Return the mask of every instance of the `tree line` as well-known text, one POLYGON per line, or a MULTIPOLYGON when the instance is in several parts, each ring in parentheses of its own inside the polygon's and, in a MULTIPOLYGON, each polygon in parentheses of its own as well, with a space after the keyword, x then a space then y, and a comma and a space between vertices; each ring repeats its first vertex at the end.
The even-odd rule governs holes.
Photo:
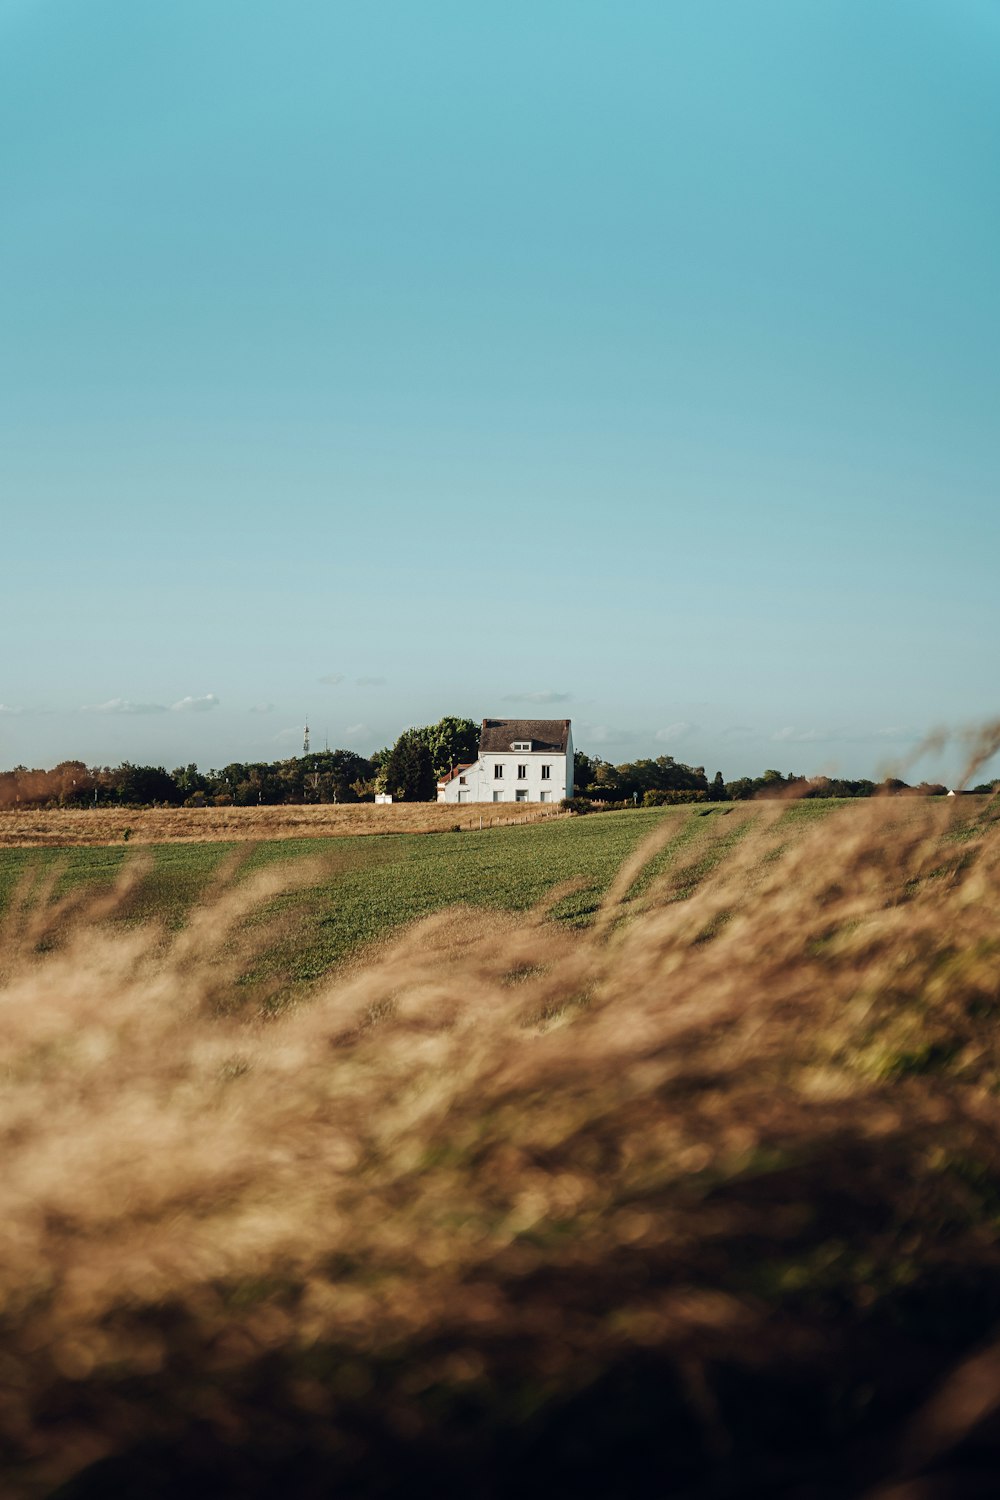
MULTIPOLYGON (((479 725, 473 719, 447 716, 432 725, 407 728, 394 743, 365 757, 346 749, 318 751, 271 762, 237 762, 203 772, 193 763, 167 771, 164 767, 126 762, 114 767, 89 767, 79 760, 68 760, 47 771, 19 766, 0 774, 0 806, 227 806, 360 802, 384 792, 401 801, 434 801, 437 781, 458 764, 472 762, 478 754, 479 725)), ((725 780, 719 771, 709 780, 704 767, 687 765, 667 755, 618 764, 578 751, 575 756, 575 805, 588 807, 653 806, 677 802, 750 800, 761 797, 868 797, 878 794, 941 795, 948 790, 942 784, 922 782, 914 787, 895 777, 882 780, 810 777, 768 769, 760 776, 725 780)), ((985 782, 972 790, 990 793, 993 784, 985 782)))
POLYGON ((317 803, 347 803, 372 800, 378 792, 391 794, 395 800, 435 801, 437 780, 458 763, 474 760, 478 752, 479 725, 471 719, 446 716, 435 724, 406 729, 394 743, 366 757, 347 749, 323 750, 271 762, 233 762, 221 768, 202 771, 193 763, 168 771, 161 765, 141 765, 126 761, 117 766, 89 767, 80 760, 67 760, 48 770, 19 767, 0 773, 0 807, 33 806, 242 806, 317 803))
MULTIPOLYGON (((617 765, 578 751, 575 758, 575 797, 600 805, 626 805, 638 802, 646 806, 695 801, 737 801, 786 796, 813 798, 862 798, 885 794, 944 795, 949 789, 940 783, 922 782, 915 786, 891 776, 880 781, 819 776, 812 777, 770 769, 756 777, 742 776, 726 782, 718 770, 710 782, 703 767, 683 764, 666 755, 617 765)), ((984 783, 972 790, 988 793, 993 790, 992 783, 984 783)))

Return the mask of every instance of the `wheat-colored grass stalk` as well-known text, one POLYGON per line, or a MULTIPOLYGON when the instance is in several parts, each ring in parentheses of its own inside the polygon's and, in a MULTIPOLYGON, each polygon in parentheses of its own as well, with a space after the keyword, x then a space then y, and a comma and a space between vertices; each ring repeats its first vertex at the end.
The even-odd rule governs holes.
MULTIPOLYGON (((955 805, 878 802, 849 807, 784 849, 779 806, 681 901, 670 882, 635 890, 655 840, 622 870, 591 930, 565 930, 541 912, 515 918, 457 909, 424 921, 275 1021, 237 1004, 251 936, 243 918, 280 889, 288 869, 217 889, 178 934, 111 919, 142 872, 127 873, 99 910, 53 904, 50 886, 21 891, 5 917, 0 998, 0 1446, 11 1495, 36 1496, 107 1456, 138 1466, 142 1444, 165 1443, 184 1474, 218 1472, 218 1493, 240 1493, 238 1453, 257 1453, 258 1471, 295 1450, 354 1495, 381 1494, 418 1459, 446 1486, 485 1472, 504 1444, 536 1442, 536 1472, 596 1495, 629 1379, 661 1393, 640 1453, 658 1452, 659 1479, 646 1491, 622 1454, 619 1493, 784 1493, 917 1404, 984 1332, 960 1319, 928 1354, 939 1287, 1000 1287, 993 1196, 1000 1188, 996 1098, 1000 1088, 1000 841, 994 809, 969 828, 955 805), (552 1437, 562 1409, 576 1410, 599 1458, 579 1471, 552 1437), (790 1409, 808 1391, 813 1446, 805 1452, 790 1409), (874 1418, 843 1394, 865 1386, 874 1418), (751 1396, 762 1404, 752 1431, 742 1415, 751 1396), (479 1427, 458 1442, 470 1402, 479 1427)), ((872 1473, 896 1460, 865 1448, 872 1473)))

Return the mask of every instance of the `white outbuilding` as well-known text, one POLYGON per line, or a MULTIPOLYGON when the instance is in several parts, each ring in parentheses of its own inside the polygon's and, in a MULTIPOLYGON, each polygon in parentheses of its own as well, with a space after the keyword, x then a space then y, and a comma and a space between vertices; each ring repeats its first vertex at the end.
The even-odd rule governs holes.
POLYGON ((481 728, 478 758, 474 762, 454 767, 451 772, 437 783, 438 802, 452 803, 557 802, 573 794, 573 747, 570 720, 531 720, 483 719, 481 728))

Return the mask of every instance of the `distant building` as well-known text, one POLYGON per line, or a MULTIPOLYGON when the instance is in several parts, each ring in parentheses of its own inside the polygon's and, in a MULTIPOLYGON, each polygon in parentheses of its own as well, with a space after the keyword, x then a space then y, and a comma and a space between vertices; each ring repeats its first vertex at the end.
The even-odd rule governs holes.
POLYGON ((478 758, 471 763, 457 766, 436 784, 438 801, 448 803, 473 803, 556 802, 573 794, 573 747, 570 720, 530 720, 484 719, 481 728, 478 758))

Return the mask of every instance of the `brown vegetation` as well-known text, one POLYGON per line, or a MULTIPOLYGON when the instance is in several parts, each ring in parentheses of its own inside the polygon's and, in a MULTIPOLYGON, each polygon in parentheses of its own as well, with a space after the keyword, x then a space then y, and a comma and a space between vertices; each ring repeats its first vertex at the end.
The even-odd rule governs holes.
POLYGON ((398 803, 390 805, 359 804, 287 805, 249 807, 70 809, 0 810, 0 847, 111 845, 127 841, 139 845, 175 842, 258 841, 264 839, 332 837, 351 835, 442 831, 453 827, 478 828, 480 816, 485 826, 535 821, 560 814, 559 809, 535 804, 522 808, 470 807, 430 803, 398 803))
POLYGON ((977 1353, 1000 1312, 1000 931, 1000 809, 881 801, 845 808, 785 849, 780 806, 770 807, 724 865, 681 901, 675 874, 662 887, 635 885, 651 847, 621 872, 592 930, 567 932, 544 917, 437 916, 279 1021, 244 1012, 240 979, 248 904, 273 895, 275 874, 217 894, 179 934, 101 925, 111 906, 83 913, 19 897, 2 932, 0 1259, 0 1449, 10 1495, 37 1496, 77 1474, 68 1496, 254 1495, 841 1496, 893 1481, 900 1496, 990 1492, 934 1487, 996 1460, 987 1425, 1000 1400, 996 1353, 977 1353))

